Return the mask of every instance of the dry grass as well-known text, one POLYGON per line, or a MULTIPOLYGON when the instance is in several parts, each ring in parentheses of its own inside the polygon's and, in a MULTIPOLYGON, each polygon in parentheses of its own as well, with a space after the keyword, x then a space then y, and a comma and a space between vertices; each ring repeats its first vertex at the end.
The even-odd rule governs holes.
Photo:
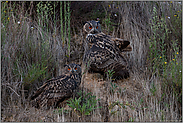
MULTIPOLYGON (((91 92, 100 100, 96 106, 102 106, 102 108, 94 109, 90 115, 83 118, 79 117, 70 107, 65 104, 64 110, 58 109, 51 109, 47 110, 41 109, 36 109, 29 104, 29 97, 44 81, 50 78, 55 77, 63 73, 62 66, 67 63, 74 62, 82 65, 82 57, 84 50, 84 38, 81 25, 81 20, 76 21, 78 17, 74 17, 74 11, 71 17, 71 25, 75 22, 80 23, 76 26, 71 26, 72 33, 71 36, 71 54, 69 58, 65 55, 68 54, 67 45, 63 47, 63 42, 60 33, 60 26, 56 26, 48 19, 51 26, 48 31, 42 27, 44 23, 40 23, 39 19, 31 19, 32 13, 36 13, 35 4, 20 2, 18 4, 23 6, 21 7, 13 2, 2 2, 1 19, 1 98, 1 121, 32 122, 59 122, 63 121, 68 122, 82 121, 99 122, 109 121, 113 122, 140 121, 138 122, 165 121, 182 122, 182 106, 175 93, 174 88, 171 84, 174 78, 170 77, 165 80, 157 71, 153 72, 148 69, 152 66, 149 66, 147 58, 149 57, 149 37, 153 34, 149 24, 152 17, 153 7, 158 5, 160 6, 164 6, 164 9, 158 9, 158 15, 162 17, 161 12, 166 15, 172 18, 172 14, 167 12, 170 10, 169 5, 178 10, 180 9, 178 2, 171 3, 167 2, 106 2, 90 3, 94 10, 96 5, 105 7, 101 11, 100 15, 106 15, 100 18, 104 32, 119 38, 124 38, 129 40, 134 51, 125 53, 129 61, 130 73, 130 78, 113 82, 110 81, 99 74, 95 73, 86 73, 81 86, 84 86, 84 91, 91 92), (118 17, 112 16, 110 21, 106 21, 109 15, 115 14, 116 13, 118 17), (27 11, 23 11, 25 5, 29 6, 27 11), (106 83, 108 83, 108 87, 106 92, 106 83)), ((177 33, 181 30, 178 25, 174 31, 174 23, 167 21, 168 27, 171 27, 172 34, 169 39, 173 40, 177 39, 179 48, 181 49, 182 34, 180 37, 177 33)), ((177 61, 182 62, 182 50, 179 50, 177 61)), ((167 45, 167 49, 171 49, 172 43, 167 39, 164 40, 167 45)), ((81 17, 85 15, 85 10, 88 11, 86 6, 82 9, 81 17)), ((172 51, 166 54, 168 57, 172 57, 172 51)), ((83 21, 92 19, 87 16, 83 20, 83 21)), ((167 76, 170 74, 167 69, 167 76)), ((176 88, 180 89, 180 85, 176 88)), ((65 41, 68 41, 67 36, 65 41)))
MULTIPOLYGON (((109 114, 109 121, 117 122, 136 121, 143 122, 148 121, 152 122, 163 121, 171 121, 175 122, 180 121, 180 115, 178 111, 179 106, 177 105, 176 100, 173 94, 166 95, 162 101, 162 95, 160 95, 161 91, 161 81, 153 76, 151 79, 144 79, 144 75, 135 73, 131 75, 130 79, 120 80, 115 82, 118 87, 116 88, 114 93, 106 93, 104 84, 105 85, 106 81, 100 80, 101 76, 98 74, 91 74, 87 73, 85 80, 84 86, 86 91, 92 91, 93 95, 96 95, 97 99, 101 99, 98 105, 100 106, 104 106, 105 100, 106 95, 108 95, 108 99, 109 109, 110 113, 109 114), (150 90, 152 81, 157 88, 156 95, 153 95, 150 90), (117 101, 122 105, 118 105, 112 106, 117 101)), ((78 121, 82 121, 67 105, 63 110, 70 110, 67 113, 59 112, 59 109, 54 109, 46 110, 36 109, 30 106, 27 101, 24 105, 20 104, 16 105, 12 101, 7 108, 3 108, 2 121, 33 122, 39 121, 40 122, 58 122, 62 121, 69 122, 78 121)), ((94 110, 90 116, 85 117, 84 121, 97 122, 104 122, 106 112, 103 107, 102 109, 98 109, 94 110)))

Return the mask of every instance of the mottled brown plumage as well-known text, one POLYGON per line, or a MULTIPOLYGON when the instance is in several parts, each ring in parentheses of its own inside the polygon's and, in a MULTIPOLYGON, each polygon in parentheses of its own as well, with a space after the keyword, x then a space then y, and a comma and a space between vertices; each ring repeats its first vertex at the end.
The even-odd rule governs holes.
POLYGON ((31 100, 32 105, 36 107, 36 108, 45 107, 57 107, 59 104, 60 103, 66 99, 71 97, 75 89, 76 90, 78 88, 81 82, 81 68, 79 65, 75 64, 68 64, 70 65, 65 65, 67 69, 66 70, 66 74, 60 76, 55 78, 53 78, 47 81, 32 95, 31 100))
POLYGON ((109 70, 111 70, 115 71, 114 75, 112 75, 116 78, 125 78, 129 77, 128 66, 127 62, 122 52, 129 51, 133 50, 132 49, 129 41, 117 38, 113 38, 112 36, 107 35, 102 32, 101 33, 101 28, 99 22, 95 21, 88 21, 83 27, 85 32, 87 32, 86 39, 87 45, 88 43, 88 48, 85 49, 84 60, 84 62, 90 65, 90 70, 93 71, 98 72, 105 73, 109 70))

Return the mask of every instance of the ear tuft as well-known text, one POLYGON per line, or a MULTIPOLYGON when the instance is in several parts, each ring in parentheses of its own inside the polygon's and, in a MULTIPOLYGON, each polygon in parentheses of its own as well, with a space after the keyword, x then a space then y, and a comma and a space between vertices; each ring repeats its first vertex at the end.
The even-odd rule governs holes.
POLYGON ((82 23, 84 24, 82 25, 84 25, 89 22, 87 21, 86 21, 82 23))
POLYGON ((69 66, 65 64, 64 67, 69 66))

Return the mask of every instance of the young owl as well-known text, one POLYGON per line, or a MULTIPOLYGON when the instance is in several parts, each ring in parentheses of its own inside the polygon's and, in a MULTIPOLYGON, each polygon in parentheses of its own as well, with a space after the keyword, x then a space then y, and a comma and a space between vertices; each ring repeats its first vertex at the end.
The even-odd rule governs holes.
POLYGON ((122 53, 122 52, 127 51, 131 51, 132 49, 130 45, 129 46, 130 42, 122 39, 112 37, 112 36, 107 35, 102 32, 101 31, 101 27, 98 21, 91 20, 93 21, 87 21, 83 28, 86 33, 87 33, 86 37, 86 41, 88 45, 88 49, 85 49, 84 58, 84 62, 90 66, 89 70, 92 71, 96 72, 100 72, 104 74, 109 70, 113 70, 115 72, 113 75, 114 78, 125 78, 129 77, 128 66, 127 62, 125 58, 122 53))
POLYGON ((66 70, 66 74, 59 76, 55 78, 53 78, 47 81, 33 94, 31 98, 32 102, 32 105, 36 107, 36 108, 45 107, 57 107, 59 104, 60 103, 66 99, 71 97, 74 91, 74 90, 78 88, 81 82, 81 67, 77 64, 68 64, 70 65, 65 65, 66 70))

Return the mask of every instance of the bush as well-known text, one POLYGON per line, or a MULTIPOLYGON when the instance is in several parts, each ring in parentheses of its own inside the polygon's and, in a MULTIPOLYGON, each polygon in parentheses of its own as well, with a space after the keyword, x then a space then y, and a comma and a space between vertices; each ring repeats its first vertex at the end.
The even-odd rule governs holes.
POLYGON ((77 100, 76 96, 74 99, 69 99, 71 100, 67 101, 68 103, 67 105, 71 107, 74 112, 80 117, 82 118, 86 115, 91 115, 91 112, 95 110, 94 109, 100 108, 102 107, 97 107, 97 101, 99 101, 99 99, 96 99, 96 96, 92 96, 91 93, 87 93, 86 95, 86 91, 85 93, 84 91, 82 95, 82 91, 81 91, 79 92, 78 93, 79 97, 77 100))

